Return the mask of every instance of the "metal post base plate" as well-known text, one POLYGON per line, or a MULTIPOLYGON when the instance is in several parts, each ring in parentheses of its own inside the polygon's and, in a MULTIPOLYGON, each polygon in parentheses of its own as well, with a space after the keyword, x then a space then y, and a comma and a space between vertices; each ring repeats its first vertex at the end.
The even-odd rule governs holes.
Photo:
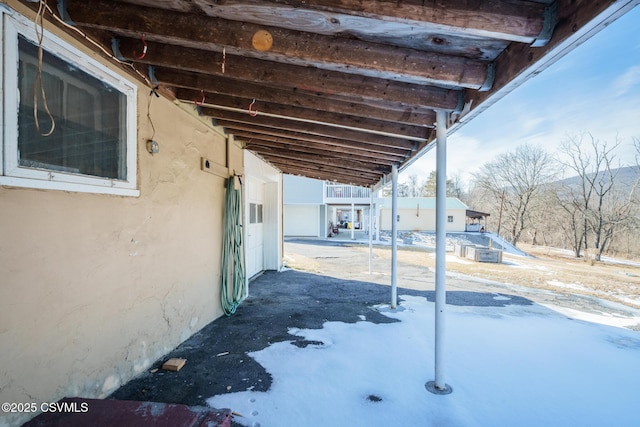
POLYGON ((430 392, 434 394, 440 395, 444 395, 451 394, 453 390, 451 386, 447 384, 445 384, 445 388, 443 389, 436 387, 435 381, 430 381, 425 384, 426 389, 430 392))

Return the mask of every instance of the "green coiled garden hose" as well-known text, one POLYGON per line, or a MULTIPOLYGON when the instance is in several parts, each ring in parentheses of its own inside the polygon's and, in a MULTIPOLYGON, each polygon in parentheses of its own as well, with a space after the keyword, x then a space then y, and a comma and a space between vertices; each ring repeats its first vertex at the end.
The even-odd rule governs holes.
POLYGON ((227 180, 226 187, 224 225, 224 238, 222 260, 221 287, 221 302, 225 315, 231 316, 246 296, 246 286, 244 262, 244 252, 242 224, 243 220, 242 197, 242 184, 239 178, 231 177, 227 180), (236 190, 235 183, 237 178, 240 184, 236 190))

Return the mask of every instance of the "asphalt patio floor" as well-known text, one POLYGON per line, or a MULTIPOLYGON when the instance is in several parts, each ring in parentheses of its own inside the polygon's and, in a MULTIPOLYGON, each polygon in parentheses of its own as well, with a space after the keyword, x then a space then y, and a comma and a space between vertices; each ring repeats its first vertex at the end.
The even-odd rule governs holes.
MULTIPOLYGON (((305 253, 305 257, 324 261, 323 268, 334 266, 330 274, 288 270, 281 272, 266 272, 250 282, 250 294, 233 316, 220 318, 206 326, 137 378, 126 384, 109 397, 112 399, 173 403, 199 407, 207 405, 206 400, 215 395, 245 391, 266 392, 271 388, 273 379, 266 369, 247 354, 264 349, 274 343, 287 341, 300 348, 319 343, 290 334, 290 328, 307 329, 321 329, 327 321, 357 323, 364 319, 375 324, 391 323, 399 321, 381 313, 374 307, 389 303, 390 297, 389 277, 385 274, 368 274, 366 257, 350 248, 349 242, 320 240, 288 242, 285 253, 305 253), (188 362, 179 372, 170 372, 159 369, 164 361, 173 357, 184 358, 188 362), (341 274, 342 266, 352 266, 350 274, 341 274)), ((537 303, 529 298, 511 294, 506 298, 496 298, 496 289, 506 296, 505 290, 461 280, 448 280, 447 304, 461 307, 479 307, 532 306, 537 303)), ((414 280, 433 283, 433 272, 423 268, 401 266, 402 272, 398 294, 424 297, 429 301, 434 301, 435 292, 431 289, 419 290, 403 286, 403 281, 408 283, 414 280)), ((543 295, 544 298, 585 307, 589 303, 572 299, 564 295, 543 295)))

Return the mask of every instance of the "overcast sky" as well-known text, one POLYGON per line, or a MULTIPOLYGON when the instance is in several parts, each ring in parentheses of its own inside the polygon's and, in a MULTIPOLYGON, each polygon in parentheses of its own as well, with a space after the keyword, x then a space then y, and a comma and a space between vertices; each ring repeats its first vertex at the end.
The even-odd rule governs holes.
MULTIPOLYGON (((566 137, 588 131, 597 139, 613 143, 617 137, 622 140, 624 148, 617 152, 623 166, 633 161, 632 137, 640 137, 640 32, 637 27, 640 22, 640 7, 636 7, 544 71, 507 95, 449 137, 447 155, 447 177, 458 175, 467 180, 470 173, 499 154, 509 151, 524 143, 540 145, 553 152, 566 137)), ((435 167, 435 147, 400 174, 400 182, 415 174, 424 179, 435 167)))

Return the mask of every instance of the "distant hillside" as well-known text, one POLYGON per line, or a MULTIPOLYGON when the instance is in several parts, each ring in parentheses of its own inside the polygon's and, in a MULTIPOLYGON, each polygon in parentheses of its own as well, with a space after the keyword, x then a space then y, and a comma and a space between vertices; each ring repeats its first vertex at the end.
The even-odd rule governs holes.
MULTIPOLYGON (((629 166, 627 167, 618 168, 612 170, 616 184, 621 191, 626 187, 631 188, 640 178, 640 169, 636 166, 629 166)), ((575 186, 581 184, 581 177, 575 176, 554 182, 551 185, 575 186)), ((608 176, 601 172, 603 178, 608 176)), ((594 174, 589 175, 593 176, 594 174)))

